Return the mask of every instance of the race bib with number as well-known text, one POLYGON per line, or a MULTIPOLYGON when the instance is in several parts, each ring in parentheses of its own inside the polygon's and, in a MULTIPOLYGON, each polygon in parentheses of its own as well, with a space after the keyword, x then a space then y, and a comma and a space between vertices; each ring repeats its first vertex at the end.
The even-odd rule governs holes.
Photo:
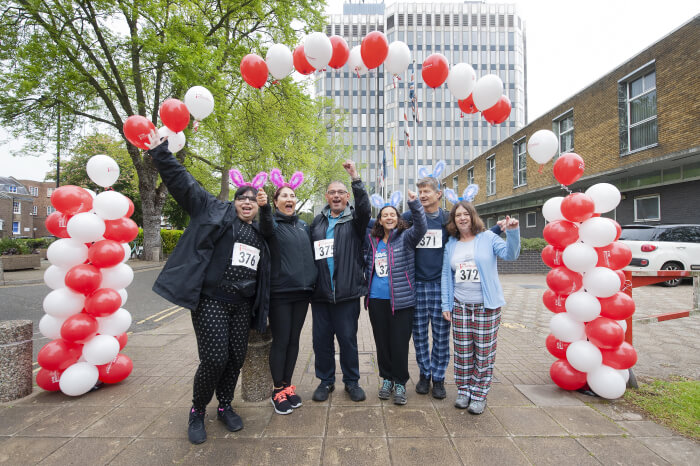
POLYGON ((326 259, 334 256, 334 239, 325 239, 323 240, 314 241, 314 246, 315 260, 326 259))
POLYGON ((242 243, 236 242, 233 249, 232 262, 232 266, 241 266, 249 268, 256 271, 257 269, 260 257, 260 250, 252 246, 242 243))
POLYGON ((461 262, 463 263, 458 263, 455 272, 455 283, 474 282, 480 282, 478 270, 474 262, 461 262))
POLYGON ((442 248, 442 229, 429 229, 421 240, 417 247, 418 248, 442 248))
POLYGON ((388 267, 387 256, 386 252, 377 252, 375 256, 375 272, 378 277, 388 277, 388 267))

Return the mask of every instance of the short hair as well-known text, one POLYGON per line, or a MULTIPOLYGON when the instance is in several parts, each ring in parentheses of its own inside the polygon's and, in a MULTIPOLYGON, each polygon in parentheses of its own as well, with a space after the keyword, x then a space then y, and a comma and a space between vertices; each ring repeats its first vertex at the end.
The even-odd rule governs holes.
POLYGON ((246 185, 238 188, 235 193, 234 198, 234 199, 245 194, 250 191, 252 191, 256 195, 258 190, 251 186, 246 185))
POLYGON ((275 201, 277 200, 282 190, 286 188, 292 190, 293 194, 294 192, 295 191, 291 188, 287 186, 282 186, 278 188, 277 188, 274 194, 273 199, 275 201))
POLYGON ((419 188, 423 187, 427 187, 431 189, 436 192, 440 192, 440 184, 436 177, 429 176, 419 179, 416 185, 419 188))
POLYGON ((448 222, 446 226, 449 235, 458 239, 461 237, 455 221, 456 211, 458 207, 462 206, 469 214, 471 218, 471 230, 472 234, 476 235, 486 230, 483 221, 477 213, 475 208, 470 202, 462 200, 454 204, 450 212, 448 222))
POLYGON ((343 185, 346 189, 347 191, 347 186, 345 182, 340 180, 332 180, 327 186, 326 191, 327 191, 329 187, 333 184, 339 184, 343 185))
POLYGON ((398 234, 410 227, 405 220, 403 220, 397 208, 388 204, 387 206, 382 207, 377 215, 376 221, 373 226, 371 231, 371 235, 380 239, 384 237, 385 233, 383 226, 379 222, 381 215, 382 211, 386 208, 392 208, 396 211, 397 215, 397 225, 395 229, 398 234))

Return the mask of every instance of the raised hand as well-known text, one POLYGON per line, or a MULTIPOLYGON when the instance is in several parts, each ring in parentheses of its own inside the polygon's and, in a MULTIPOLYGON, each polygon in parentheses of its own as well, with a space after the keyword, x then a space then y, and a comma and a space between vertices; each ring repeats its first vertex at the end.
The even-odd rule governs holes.
POLYGON ((256 196, 256 201, 259 207, 262 207, 268 203, 268 197, 266 193, 263 189, 259 189, 256 196))
POLYGON ((414 192, 410 190, 407 190, 407 197, 409 201, 413 201, 417 199, 417 194, 414 192))
POLYGON ((358 176, 355 164, 352 160, 348 159, 345 159, 347 160, 343 163, 343 167, 352 179, 358 178, 358 176))
POLYGON ((149 150, 154 148, 158 146, 167 139, 167 135, 161 139, 156 130, 152 130, 149 134, 149 145, 148 143, 149 150))

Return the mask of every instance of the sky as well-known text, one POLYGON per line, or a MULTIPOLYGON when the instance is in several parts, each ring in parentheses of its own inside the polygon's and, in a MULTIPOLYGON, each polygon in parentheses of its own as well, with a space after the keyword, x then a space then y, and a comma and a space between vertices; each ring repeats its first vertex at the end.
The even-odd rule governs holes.
MULTIPOLYGON (((592 0, 581 1, 561 0, 521 0, 501 2, 490 1, 486 3, 515 3, 526 27, 527 63, 528 121, 532 121, 552 108, 580 91, 685 23, 700 13, 700 2, 693 0, 592 0)), ((20 142, 11 138, 10 143, 0 146, 0 174, 21 179, 42 180, 49 167, 49 160, 55 156, 55 148, 48 147, 45 154, 38 157, 12 157, 9 152, 21 146, 20 142)), ((327 13, 341 13, 343 0, 328 0, 327 13)), ((0 127, 0 140, 8 139, 8 133, 0 127)), ((385 5, 393 4, 396 0, 386 0, 385 5)), ((463 3, 455 0, 442 0, 448 2, 463 3)))

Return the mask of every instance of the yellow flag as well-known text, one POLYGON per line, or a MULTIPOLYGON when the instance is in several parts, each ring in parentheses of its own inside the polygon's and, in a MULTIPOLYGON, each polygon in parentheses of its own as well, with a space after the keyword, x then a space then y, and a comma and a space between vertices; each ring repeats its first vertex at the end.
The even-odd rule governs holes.
POLYGON ((396 170, 397 167, 397 161, 395 149, 394 144, 394 142, 393 133, 390 140, 390 151, 392 155, 393 159, 393 165, 396 170))

